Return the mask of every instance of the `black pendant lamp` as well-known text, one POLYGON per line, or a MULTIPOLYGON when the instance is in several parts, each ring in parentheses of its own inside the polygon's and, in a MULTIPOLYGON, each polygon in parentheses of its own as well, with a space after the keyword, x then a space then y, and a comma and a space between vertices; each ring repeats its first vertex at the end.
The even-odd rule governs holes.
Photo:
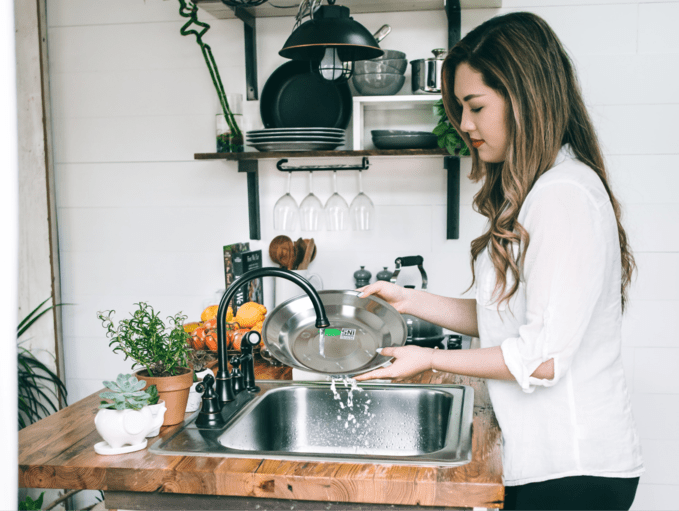
POLYGON ((382 56, 384 52, 379 46, 373 35, 362 25, 351 18, 349 8, 334 5, 335 0, 328 0, 329 5, 321 6, 311 14, 311 19, 300 25, 289 37, 279 55, 289 59, 310 61, 312 70, 325 80, 338 82, 345 81, 353 74, 353 61, 373 59, 382 56))

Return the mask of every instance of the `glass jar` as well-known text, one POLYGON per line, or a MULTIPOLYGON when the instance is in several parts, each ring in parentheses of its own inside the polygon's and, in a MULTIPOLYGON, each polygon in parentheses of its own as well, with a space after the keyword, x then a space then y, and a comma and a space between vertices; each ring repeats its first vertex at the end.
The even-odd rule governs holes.
POLYGON ((220 113, 216 115, 216 151, 221 153, 230 152, 244 152, 244 146, 242 94, 226 94, 227 101, 236 124, 240 131, 240 134, 233 134, 225 118, 224 113, 220 113))

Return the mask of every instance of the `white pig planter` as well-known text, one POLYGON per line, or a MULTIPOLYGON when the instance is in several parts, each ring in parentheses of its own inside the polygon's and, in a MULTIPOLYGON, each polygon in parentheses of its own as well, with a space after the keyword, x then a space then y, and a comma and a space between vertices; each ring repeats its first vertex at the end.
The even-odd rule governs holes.
POLYGON ((100 409, 95 417, 95 425, 98 432, 105 441, 94 444, 95 451, 100 454, 120 454, 137 451, 146 447, 147 443, 146 437, 157 431, 162 424, 165 410, 164 403, 159 403, 155 385, 144 391, 140 390, 145 386, 146 382, 137 380, 135 376, 120 374, 115 382, 104 381, 104 385, 110 390, 99 395, 107 401, 101 401, 100 409))

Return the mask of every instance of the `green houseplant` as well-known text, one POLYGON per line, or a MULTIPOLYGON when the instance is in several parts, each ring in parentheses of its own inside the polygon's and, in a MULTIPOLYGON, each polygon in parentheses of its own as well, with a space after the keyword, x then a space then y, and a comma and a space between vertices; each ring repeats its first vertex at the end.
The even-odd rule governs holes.
POLYGON ((443 105, 443 100, 441 99, 434 104, 434 113, 439 118, 437 126, 432 131, 438 138, 438 144, 440 148, 446 148, 450 155, 461 156, 469 156, 471 152, 459 134, 449 121, 443 105))
POLYGON ((45 306, 50 299, 49 297, 27 315, 18 325, 17 329, 18 381, 18 426, 20 430, 58 410, 61 399, 66 406, 67 389, 61 379, 19 342, 21 338, 35 322, 55 306, 45 306))
POLYGON ((217 136, 217 152, 242 152, 244 148, 244 137, 232 110, 229 105, 228 99, 223 86, 216 62, 212 53, 211 47, 203 41, 203 37, 210 27, 207 23, 199 21, 197 17, 198 9, 197 5, 189 0, 179 0, 180 7, 179 12, 180 16, 190 19, 181 27, 180 32, 182 36, 194 35, 197 43, 200 47, 214 86, 216 90, 226 125, 228 126, 228 131, 217 136))
POLYGON ((152 385, 146 389, 146 382, 128 374, 120 374, 115 382, 109 381, 103 381, 105 387, 110 389, 98 395, 103 399, 100 403, 99 409, 110 409, 121 410, 128 409, 139 410, 143 407, 158 403, 159 398, 156 386, 152 385))
POLYGON ((168 317, 170 325, 166 326, 159 314, 147 303, 140 301, 130 318, 120 320, 116 326, 111 317, 115 311, 111 310, 97 313, 109 339, 109 346, 113 348, 113 352, 123 353, 126 360, 130 357, 134 362, 132 368, 139 366, 144 368, 133 374, 137 379, 146 381, 147 386, 156 385, 161 400, 165 401, 167 409, 163 425, 174 425, 183 420, 189 393, 193 380, 193 371, 189 364, 191 348, 187 341, 189 337, 182 325, 187 317, 179 313, 168 317))

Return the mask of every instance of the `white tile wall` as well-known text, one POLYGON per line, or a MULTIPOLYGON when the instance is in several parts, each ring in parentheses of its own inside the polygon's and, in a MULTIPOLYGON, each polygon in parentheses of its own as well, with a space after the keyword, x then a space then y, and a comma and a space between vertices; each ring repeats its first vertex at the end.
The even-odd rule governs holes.
POLYGON ((664 301, 660 300, 631 300, 623 320, 622 333, 624 345, 642 348, 660 347, 667 348, 676 348, 677 340, 677 333, 679 329, 679 301, 673 300, 664 301))
POLYGON ((651 3, 639 6, 639 28, 638 51, 641 54, 669 54, 668 58, 672 59, 679 51, 679 34, 676 29, 676 20, 679 19, 679 4, 676 2, 668 2, 664 3, 651 3))
MULTIPOLYGON (((63 308, 67 383, 72 402, 100 389, 102 381, 130 368, 130 362, 111 352, 96 312, 112 308, 122 318, 142 299, 167 315, 182 311, 195 319, 217 289, 223 288, 222 245, 248 239, 246 180, 234 163, 194 160, 193 153, 214 151, 213 124, 219 105, 195 38, 181 36, 177 2, 161 0, 77 0, 48 0, 49 46, 63 299, 72 305, 63 308)), ((679 483, 676 460, 679 456, 679 208, 679 105, 676 84, 679 79, 679 1, 635 0, 505 0, 503 9, 463 10, 463 34, 495 14, 526 9, 543 16, 558 33, 572 57, 605 152, 614 191, 620 200, 639 267, 623 326, 623 358, 647 466, 634 509, 674 509, 679 483)), ((470 161, 462 163, 460 240, 445 240, 446 175, 438 158, 374 158, 364 176, 364 190, 374 201, 378 214, 375 232, 315 233, 320 254, 311 268, 323 276, 326 288, 352 288, 352 274, 362 264, 374 274, 399 256, 423 254, 432 292, 460 297, 470 283, 469 242, 483 231, 485 221, 470 206, 479 185, 469 182, 470 161)), ((356 15, 356 19, 374 31, 385 22, 394 28, 382 46, 406 51, 410 59, 427 57, 431 49, 446 45, 445 16, 441 10, 417 13, 356 15)), ((217 20, 201 10, 200 18, 213 26, 204 39, 211 45, 227 92, 245 93, 242 24, 237 20, 217 20)), ((258 19, 258 59, 260 91, 268 75, 285 60, 276 55, 292 27, 292 18, 258 19)), ((273 161, 260 162, 262 241, 251 241, 252 247, 266 249, 273 236, 271 210, 286 186, 286 175, 277 171, 273 161)), ((358 191, 357 173, 339 173, 338 190, 349 202, 358 191)), ((331 174, 315 174, 314 191, 324 202, 332 192, 331 174)), ((245 102, 246 128, 261 127, 257 102, 245 102)), ((294 174, 291 193, 299 202, 309 191, 306 176, 294 174)), ((419 274, 404 270, 402 283, 419 285, 419 274)), ((398 119, 374 116, 367 123, 377 125, 398 119)), ((271 281, 265 282, 266 302, 271 305, 271 281)))
POLYGON ((679 360, 679 351, 675 348, 637 348, 635 355, 635 390, 640 393, 657 394, 679 394, 679 360))

